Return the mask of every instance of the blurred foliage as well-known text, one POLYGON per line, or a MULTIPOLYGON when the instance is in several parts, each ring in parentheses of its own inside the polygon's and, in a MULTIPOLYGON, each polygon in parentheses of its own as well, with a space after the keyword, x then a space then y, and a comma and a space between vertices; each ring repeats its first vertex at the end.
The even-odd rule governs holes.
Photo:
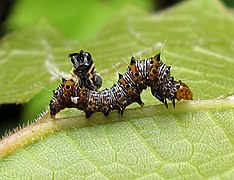
POLYGON ((234 0, 223 0, 228 6, 233 7, 234 7, 234 0))
MULTIPOLYGON (((59 30, 66 37, 72 39, 74 38, 82 41, 94 38, 98 31, 101 31, 101 28, 112 18, 125 6, 129 5, 133 5, 152 13, 153 10, 162 9, 185 0, 107 0, 92 0, 88 1, 76 0, 65 1, 47 0, 35 1, 37 0, 22 0, 10 1, 6 0, 1 2, 15 2, 13 8, 6 24, 8 30, 12 31, 36 24, 42 19, 46 19, 49 23, 59 30)), ((227 5, 233 7, 234 5, 234 0, 223 0, 227 5)), ((5 4, 4 10, 9 8, 9 3, 1 3, 2 8, 5 4)), ((2 11, 5 14, 1 15, 10 14, 2 11)))
POLYGON ((152 1, 148 0, 109 0, 89 0, 91 1, 73 0, 66 1, 48 0, 35 1, 27 0, 19 0, 15 6, 15 8, 9 20, 9 28, 13 29, 18 28, 22 28, 26 26, 34 24, 40 21, 40 19, 44 18, 51 24, 56 28, 60 30, 66 37, 71 38, 75 38, 80 40, 84 40, 89 39, 95 37, 96 33, 108 20, 121 10, 123 6, 130 4, 149 10, 152 8, 152 1))

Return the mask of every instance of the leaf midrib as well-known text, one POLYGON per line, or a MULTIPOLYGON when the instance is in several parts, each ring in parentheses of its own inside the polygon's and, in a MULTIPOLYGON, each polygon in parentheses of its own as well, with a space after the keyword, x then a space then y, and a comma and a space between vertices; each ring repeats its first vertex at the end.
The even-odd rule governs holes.
MULTIPOLYGON (((90 127, 94 125, 107 124, 115 122, 128 121, 129 117, 132 119, 138 119, 141 117, 151 117, 159 115, 179 113, 212 110, 234 109, 234 100, 230 99, 221 99, 219 100, 207 100, 185 101, 176 104, 176 108, 169 107, 167 110, 162 104, 158 105, 146 106, 142 108, 127 109, 123 117, 120 116, 115 113, 111 113, 109 117, 105 117, 100 113, 93 115, 88 121, 83 115, 79 116, 74 115, 70 116, 64 115, 62 111, 61 113, 57 115, 62 116, 56 120, 52 120, 49 115, 49 112, 46 113, 40 118, 35 122, 28 126, 14 133, 4 137, 0 142, 0 159, 8 155, 13 152, 17 149, 33 142, 34 141, 58 131, 66 130, 70 129, 90 127)), ((226 134, 227 136, 232 143, 230 135, 226 134)))

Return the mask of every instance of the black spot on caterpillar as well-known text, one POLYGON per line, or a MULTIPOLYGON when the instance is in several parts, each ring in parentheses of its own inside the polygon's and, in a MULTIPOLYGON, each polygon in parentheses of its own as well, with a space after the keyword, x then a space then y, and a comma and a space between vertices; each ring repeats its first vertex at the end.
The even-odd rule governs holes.
POLYGON ((183 99, 187 100, 191 100, 193 95, 188 86, 184 83, 180 81, 175 81, 173 77, 170 74, 170 67, 163 63, 160 58, 160 54, 158 54, 153 57, 147 59, 141 60, 136 60, 133 56, 129 66, 124 74, 119 74, 119 78, 117 83, 112 86, 111 88, 99 91, 91 89, 82 84, 73 80, 67 80, 63 79, 61 84, 54 92, 52 100, 50 102, 50 113, 52 118, 55 118, 55 115, 61 110, 65 108, 76 108, 85 112, 87 118, 89 118, 93 113, 98 112, 102 112, 106 117, 111 110, 116 110, 122 115, 126 107, 132 103, 137 102, 141 106, 145 105, 144 104, 141 99, 140 95, 142 91, 148 87, 152 88, 151 89, 152 95, 164 103, 168 108, 167 99, 171 101, 173 106, 175 107, 175 100, 179 100, 183 99))

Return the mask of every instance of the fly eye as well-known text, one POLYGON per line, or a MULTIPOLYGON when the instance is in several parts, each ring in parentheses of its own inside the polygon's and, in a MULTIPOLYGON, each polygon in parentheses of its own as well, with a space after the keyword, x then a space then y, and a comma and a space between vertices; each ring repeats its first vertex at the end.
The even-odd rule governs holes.
POLYGON ((65 88, 67 90, 71 89, 71 86, 70 85, 66 85, 65 88))
POLYGON ((127 83, 126 88, 129 89, 130 87, 129 83, 128 85, 127 83))

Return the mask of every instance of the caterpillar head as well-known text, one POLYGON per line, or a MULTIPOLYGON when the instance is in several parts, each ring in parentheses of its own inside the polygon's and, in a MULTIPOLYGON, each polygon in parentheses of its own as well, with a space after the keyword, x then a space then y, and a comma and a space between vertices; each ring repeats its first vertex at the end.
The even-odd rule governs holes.
POLYGON ((167 99, 172 101, 172 104, 175 108, 175 101, 176 99, 179 101, 183 99, 186 100, 192 100, 192 97, 193 95, 191 91, 188 86, 184 83, 180 81, 174 81, 174 79, 173 77, 169 77, 161 81, 155 81, 151 87, 151 91, 153 95, 154 96, 163 103, 164 103, 167 108, 168 108, 167 99))
POLYGON ((70 108, 75 106, 73 102, 71 102, 71 96, 74 96, 75 92, 75 83, 72 79, 70 80, 62 79, 62 84, 59 85, 57 89, 53 91, 53 96, 50 102, 50 112, 51 118, 55 119, 55 115, 61 110, 65 108, 70 108))
POLYGON ((180 81, 176 82, 175 80, 175 86, 177 86, 176 99, 179 101, 183 99, 186 100, 192 100, 193 96, 193 94, 189 88, 186 84, 180 81))
POLYGON ((72 64, 73 62, 74 68, 75 73, 79 73, 86 74, 89 70, 92 65, 93 65, 93 61, 90 53, 86 52, 82 50, 79 52, 70 54, 69 56, 71 59, 72 64))

